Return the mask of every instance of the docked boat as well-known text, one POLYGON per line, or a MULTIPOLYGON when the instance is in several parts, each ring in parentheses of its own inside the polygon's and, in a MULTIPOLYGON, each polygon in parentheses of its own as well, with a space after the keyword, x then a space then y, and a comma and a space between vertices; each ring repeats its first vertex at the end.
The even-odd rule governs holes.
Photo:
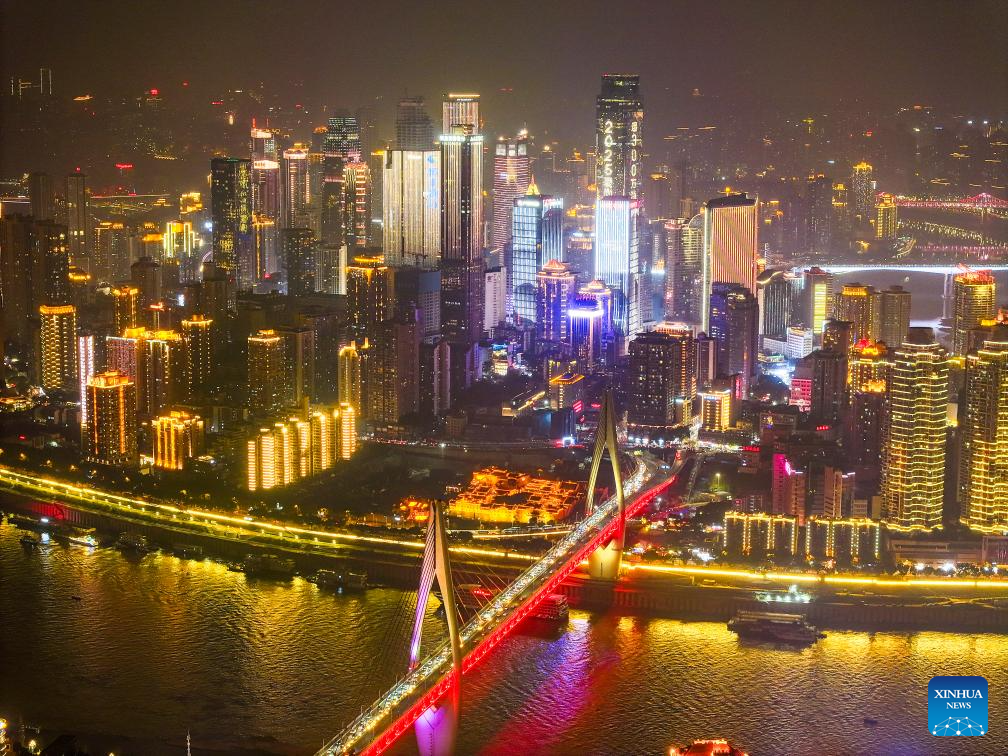
POLYGON ((729 630, 735 632, 741 637, 789 643, 812 643, 825 636, 817 628, 806 621, 805 615, 758 611, 740 610, 727 626, 729 630))
POLYGON ((203 559, 204 555, 202 546, 180 543, 176 543, 172 544, 172 554, 179 558, 203 559))
POLYGON ((543 599, 532 616, 536 619, 552 622, 566 623, 569 618, 569 605, 566 597, 560 594, 550 594, 543 599))
POLYGON ((94 548, 99 545, 97 538, 93 535, 93 531, 82 531, 70 533, 66 537, 67 543, 83 546, 89 548, 94 548))
POLYGON ((25 534, 18 539, 20 543, 26 550, 32 550, 40 546, 40 541, 30 534, 25 534))
POLYGON ((125 532, 119 535, 115 546, 122 551, 128 551, 141 554, 145 554, 151 550, 147 539, 145 535, 125 532))
POLYGON ((246 559, 244 565, 244 572, 248 575, 261 577, 286 578, 293 577, 295 570, 295 564, 293 560, 284 558, 271 554, 263 555, 249 555, 246 559))
POLYGON ((673 746, 669 751, 669 756, 749 756, 746 752, 733 746, 730 742, 724 739, 699 739, 688 745, 677 748, 673 746))
POLYGON ((321 588, 343 591, 360 591, 367 588, 367 577, 365 573, 342 572, 326 569, 321 569, 314 575, 314 582, 321 588))

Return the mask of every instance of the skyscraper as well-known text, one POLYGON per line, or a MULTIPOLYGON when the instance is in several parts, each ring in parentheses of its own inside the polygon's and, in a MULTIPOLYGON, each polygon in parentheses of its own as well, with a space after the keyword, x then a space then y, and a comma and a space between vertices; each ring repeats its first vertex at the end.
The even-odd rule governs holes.
POLYGON ((563 202, 561 198, 541 195, 533 183, 528 187, 525 195, 515 199, 513 203, 510 265, 508 266, 511 280, 510 297, 516 321, 536 322, 536 308, 537 274, 547 261, 561 259, 563 250, 563 202))
POLYGON ((811 255, 818 257, 825 257, 830 253, 832 245, 833 187, 832 180, 820 174, 808 176, 806 191, 805 248, 811 255))
POLYGON ((852 342, 856 343, 862 340, 876 340, 880 338, 880 305, 881 301, 874 287, 855 283, 843 285, 840 292, 835 299, 833 308, 834 318, 852 323, 852 342))
POLYGON ((801 279, 790 270, 777 268, 764 270, 757 279, 757 298, 761 305, 761 316, 760 331, 761 335, 775 339, 786 340, 791 322, 796 299, 800 290, 801 279))
POLYGON ((481 127, 479 108, 480 95, 476 93, 445 93, 442 110, 442 134, 452 134, 457 126, 470 128, 470 134, 479 134, 481 127))
POLYGON ((251 161, 247 159, 229 158, 214 158, 211 162, 211 194, 213 241, 213 260, 216 266, 224 272, 227 278, 243 285, 249 285, 253 276, 252 200, 251 183, 251 161))
POLYGON ((639 206, 637 200, 613 196, 599 199, 596 208, 596 247, 595 278, 611 288, 614 294, 614 324, 618 333, 617 351, 621 354, 625 353, 627 341, 643 328, 640 297, 639 206))
POLYGON ((853 166, 851 184, 852 214, 864 223, 875 217, 875 182, 873 176, 873 166, 863 161, 853 166))
POLYGON ((378 325, 391 316, 391 304, 393 292, 390 270, 381 255, 355 257, 347 269, 347 309, 348 323, 356 339, 376 338, 378 325))
POLYGON ((274 330, 261 330, 257 334, 248 336, 248 405, 251 412, 255 414, 269 415, 278 411, 283 405, 283 396, 285 381, 285 345, 282 336, 274 330))
POLYGON ((425 107, 425 102, 422 96, 400 98, 397 108, 396 123, 396 149, 406 151, 430 151, 434 143, 434 127, 431 119, 425 107))
POLYGON ((181 336, 186 345, 187 371, 190 396, 203 394, 209 390, 214 364, 214 343, 213 320, 200 314, 194 314, 181 322, 181 336))
POLYGON ((311 192, 309 169, 309 149, 305 144, 297 143, 290 148, 283 151, 282 227, 295 227, 310 228, 312 219, 310 214, 311 192))
POLYGON ((960 408, 960 430, 962 442, 959 476, 959 498, 962 522, 981 532, 1002 532, 1008 529, 1008 324, 997 324, 980 349, 970 353, 966 359, 965 403, 960 408))
POLYGON ((882 194, 879 198, 876 208, 875 223, 875 235, 877 239, 886 240, 895 238, 897 234, 898 224, 897 206, 891 194, 882 194))
POLYGON ((895 527, 929 529, 942 525, 945 473, 949 362, 947 352, 936 342, 931 328, 911 328, 902 346, 895 350, 890 406, 890 416, 883 459, 883 495, 887 518, 895 527))
POLYGON ((81 269, 91 272, 92 261, 91 256, 92 243, 90 214, 88 205, 89 195, 85 174, 78 172, 67 175, 65 189, 65 211, 69 253, 72 264, 81 269))
POLYGON ((679 219, 667 221, 665 225, 667 252, 665 264, 665 307, 666 319, 700 326, 704 307, 701 303, 703 295, 702 281, 703 275, 703 215, 697 214, 691 220, 679 219))
POLYGON ((356 116, 343 115, 329 118, 322 151, 328 156, 337 156, 345 163, 360 163, 363 156, 359 121, 356 116))
POLYGON ((31 212, 31 216, 36 220, 55 220, 55 205, 52 178, 48 173, 34 172, 28 176, 28 188, 31 212))
POLYGON ((901 286, 895 285, 878 293, 879 305, 879 326, 878 339, 891 348, 895 348, 901 345, 909 328, 911 307, 911 293, 901 286))
POLYGON ((573 297, 569 305, 568 313, 569 321, 569 338, 574 358, 577 362, 579 372, 583 374, 591 374, 601 358, 603 309, 602 305, 596 298, 579 295, 573 297))
POLYGON ((567 343, 568 339, 568 312, 571 299, 574 294, 575 277, 567 264, 552 259, 547 261, 537 275, 536 319, 537 335, 541 342, 567 343))
POLYGON ((49 221, 39 221, 23 216, 0 217, 0 291, 2 295, 3 319, 6 338, 14 340, 29 350, 33 347, 34 337, 32 325, 42 305, 61 305, 70 303, 68 277, 69 263, 66 227, 49 221))
POLYGON ((641 163, 643 111, 640 98, 638 75, 606 74, 602 76, 600 93, 596 101, 596 179, 598 199, 620 196, 633 200, 640 199, 643 174, 641 163))
POLYGON ((714 283, 709 306, 709 336, 717 342, 717 363, 721 376, 729 377, 738 374, 740 378, 739 390, 743 399, 748 396, 756 375, 758 342, 758 309, 755 297, 747 288, 738 284, 714 283))
POLYGON ((531 178, 527 131, 523 130, 514 138, 499 137, 496 143, 493 167, 493 221, 491 239, 491 250, 504 250, 512 236, 512 212, 515 201, 524 195, 529 189, 531 178))
POLYGON ((803 324, 812 329, 816 341, 820 342, 830 310, 832 299, 833 275, 817 267, 814 267, 804 272, 802 318, 803 324))
POLYGON ((689 427, 692 417, 692 407, 697 394, 693 336, 689 329, 639 333, 630 343, 628 354, 629 359, 627 397, 627 432, 632 436, 653 441, 676 429, 689 427))
POLYGON ((982 270, 961 273, 954 276, 953 289, 953 317, 952 332, 953 352, 957 355, 966 355, 970 342, 970 331, 979 327, 982 320, 990 320, 994 317, 996 306, 995 294, 996 290, 996 282, 991 272, 982 270))
POLYGON ((294 296, 309 296, 316 292, 316 239, 312 230, 307 228, 283 228, 280 233, 281 251, 287 272, 287 294, 294 296))
POLYGON ((709 323, 709 312, 706 308, 715 283, 739 284, 755 295, 758 270, 758 200, 743 193, 708 200, 703 209, 704 225, 703 275, 704 309, 702 323, 705 330, 709 323))
POLYGON ((383 232, 382 247, 388 264, 396 267, 407 265, 431 269, 437 268, 440 256, 441 210, 440 178, 441 156, 440 151, 428 150, 390 150, 386 152, 382 182, 383 199, 382 206, 383 232))
POLYGON ((85 456, 92 461, 109 465, 121 465, 134 463, 137 455, 136 424, 136 398, 135 385, 128 377, 113 370, 95 375, 88 383, 87 415, 85 456))
POLYGON ((81 404, 82 444, 83 443, 88 415, 88 409, 87 404, 89 397, 87 389, 88 384, 95 373, 95 361, 94 336, 89 334, 77 336, 77 376, 79 397, 81 404))
POLYGON ((129 276, 130 253, 129 233, 124 223, 120 222, 101 221, 95 226, 94 269, 92 273, 95 281, 115 281, 124 279, 129 276))
POLYGON ((152 419, 153 451, 154 466, 162 469, 175 470, 182 470, 186 461, 201 454, 204 446, 204 422, 202 418, 184 411, 174 410, 152 419))
POLYGON ((346 244, 349 248, 361 251, 369 246, 371 219, 371 183, 370 170, 367 163, 358 161, 345 163, 343 173, 344 203, 346 244))
POLYGON ((78 375, 77 352, 77 317, 76 308, 72 305, 40 305, 39 310, 41 350, 39 372, 42 387, 46 389, 75 389, 78 375))

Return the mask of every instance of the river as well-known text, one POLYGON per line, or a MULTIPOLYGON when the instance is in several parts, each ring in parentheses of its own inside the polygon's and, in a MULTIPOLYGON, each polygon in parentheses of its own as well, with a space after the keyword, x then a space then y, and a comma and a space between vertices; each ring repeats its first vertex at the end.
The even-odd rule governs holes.
MULTIPOLYGON (((332 595, 299 578, 287 583, 250 580, 215 563, 155 554, 132 560, 112 550, 57 545, 28 553, 17 541, 22 532, 5 523, 0 528, 0 716, 35 724, 50 732, 73 732, 95 753, 184 755, 187 730, 196 756, 310 753, 389 683, 404 662, 410 596, 396 589, 374 588, 361 595, 332 595)), ((1008 754, 1008 636, 835 632, 802 651, 742 643, 721 624, 574 612, 566 632, 515 635, 491 660, 465 679, 459 754, 661 754, 671 744, 714 735, 728 737, 753 754, 1008 754), (926 729, 927 681, 937 674, 982 674, 991 682, 990 733, 983 738, 938 739, 926 729), (866 727, 865 716, 879 721, 866 727)), ((432 635, 443 631, 432 613, 425 628, 432 635)), ((409 742, 399 752, 416 752, 409 742)))

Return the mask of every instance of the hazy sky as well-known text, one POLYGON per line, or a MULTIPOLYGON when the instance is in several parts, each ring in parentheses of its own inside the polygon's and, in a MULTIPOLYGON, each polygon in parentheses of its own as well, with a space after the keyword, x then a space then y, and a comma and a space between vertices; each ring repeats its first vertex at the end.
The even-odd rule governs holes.
POLYGON ((371 0, 240 2, 233 0, 146 2, 5 0, 2 4, 3 74, 30 76, 41 64, 53 68, 56 89, 62 94, 135 93, 155 85, 168 93, 185 78, 200 92, 264 81, 269 89, 292 88, 300 82, 305 100, 353 108, 378 98, 383 108, 405 91, 423 94, 435 104, 444 90, 472 88, 484 94, 488 119, 497 110, 496 132, 515 128, 522 113, 536 129, 590 129, 600 72, 639 72, 650 124, 674 125, 682 112, 679 105, 694 87, 734 104, 743 114, 751 102, 812 109, 855 97, 883 105, 924 101, 992 117, 1008 111, 1008 3, 1001 0, 957 1, 949 0, 812 2, 583 0, 578 2, 371 0))

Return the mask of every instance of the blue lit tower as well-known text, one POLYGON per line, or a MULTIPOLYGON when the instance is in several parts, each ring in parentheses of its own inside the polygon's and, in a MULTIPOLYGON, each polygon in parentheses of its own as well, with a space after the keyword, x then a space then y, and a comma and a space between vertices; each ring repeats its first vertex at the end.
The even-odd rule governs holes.
POLYGON ((738 284, 724 283, 714 283, 710 297, 709 336, 717 342, 717 363, 722 376, 740 375, 740 395, 747 398, 756 373, 758 340, 758 309, 756 299, 747 288, 738 284))
POLYGON ((512 215, 512 246, 510 270, 510 291, 515 321, 536 322, 536 306, 537 274, 548 260, 562 260, 563 244, 563 199, 539 194, 534 183, 529 186, 525 196, 515 199, 512 215))
POLYGON ((628 339, 642 329, 641 276, 639 250, 639 201, 620 196, 608 196, 599 199, 596 208, 596 246, 595 277, 611 288, 614 294, 614 322, 618 354, 625 354, 628 339))

